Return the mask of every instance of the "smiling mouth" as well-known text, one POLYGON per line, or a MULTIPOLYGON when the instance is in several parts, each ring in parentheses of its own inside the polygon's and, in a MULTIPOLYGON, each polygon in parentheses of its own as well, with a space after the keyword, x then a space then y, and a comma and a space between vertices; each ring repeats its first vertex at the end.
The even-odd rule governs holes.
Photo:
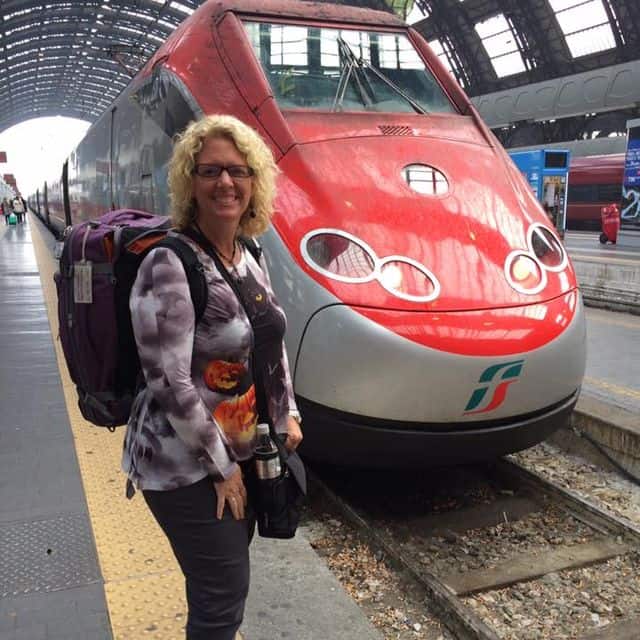
POLYGON ((238 199, 237 195, 233 194, 226 194, 224 195, 218 195, 214 196, 213 200, 216 202, 225 203, 231 203, 237 201, 238 199))

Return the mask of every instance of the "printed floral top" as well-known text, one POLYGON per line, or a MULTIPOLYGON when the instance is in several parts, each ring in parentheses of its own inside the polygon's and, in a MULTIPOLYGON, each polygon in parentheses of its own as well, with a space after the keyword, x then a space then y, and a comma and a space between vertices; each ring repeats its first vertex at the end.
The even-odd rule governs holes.
MULTIPOLYGON (((208 286, 207 307, 194 332, 195 314, 185 273, 179 258, 168 248, 158 248, 151 251, 141 263, 130 299, 133 328, 146 384, 135 400, 125 435, 122 468, 137 489, 167 490, 191 484, 209 475, 227 478, 238 468, 236 462, 250 458, 253 452, 257 421, 256 400, 249 356, 256 340, 248 316, 233 290, 220 274, 213 260, 189 238, 175 234, 195 249, 203 266, 208 286)), ((233 271, 259 335, 260 360, 265 372, 263 379, 269 414, 277 432, 286 432, 287 414, 296 409, 283 339, 286 323, 284 313, 275 299, 267 274, 243 246, 241 260, 233 271)))

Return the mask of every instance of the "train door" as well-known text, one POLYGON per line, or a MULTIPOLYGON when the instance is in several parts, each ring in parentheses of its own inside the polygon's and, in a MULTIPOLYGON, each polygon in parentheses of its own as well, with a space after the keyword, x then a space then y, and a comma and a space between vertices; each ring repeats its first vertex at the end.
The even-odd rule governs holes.
POLYGON ((111 205, 111 209, 114 210, 118 209, 117 192, 115 188, 114 174, 117 170, 117 147, 114 143, 117 138, 117 124, 116 113, 117 107, 112 107, 110 115, 110 129, 109 142, 109 189, 111 205))
POLYGON ((62 174, 63 208, 66 227, 71 226, 71 214, 69 197, 68 180, 68 160, 65 160, 63 167, 62 174))
POLYGON ((113 209, 128 208, 145 209, 141 191, 140 152, 143 145, 142 140, 142 121, 141 114, 134 103, 132 90, 128 89, 120 98, 116 108, 112 110, 111 119, 111 152, 110 156, 111 172, 111 200, 113 209))
POLYGON ((153 170, 153 147, 150 145, 146 145, 141 149, 140 162, 140 189, 141 207, 143 210, 152 212, 156 210, 154 205, 153 170))
POLYGON ((181 80, 158 64, 154 69, 152 76, 139 86, 129 101, 132 109, 136 109, 141 120, 141 135, 137 162, 140 208, 160 214, 166 214, 169 208, 167 184, 168 162, 172 151, 174 136, 184 130, 189 123, 199 118, 203 114, 181 80))
POLYGON ((48 186, 46 180, 44 183, 44 215, 45 223, 50 227, 50 219, 48 199, 48 186))

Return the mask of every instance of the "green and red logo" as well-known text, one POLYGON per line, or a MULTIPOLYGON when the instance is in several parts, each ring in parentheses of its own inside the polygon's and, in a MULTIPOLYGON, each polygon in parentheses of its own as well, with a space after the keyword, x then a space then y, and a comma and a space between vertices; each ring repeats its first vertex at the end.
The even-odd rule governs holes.
POLYGON ((499 407, 505 400, 509 385, 516 382, 522 371, 524 360, 520 360, 492 365, 483 371, 478 382, 479 386, 474 390, 465 408, 465 414, 478 414, 492 411, 499 407))

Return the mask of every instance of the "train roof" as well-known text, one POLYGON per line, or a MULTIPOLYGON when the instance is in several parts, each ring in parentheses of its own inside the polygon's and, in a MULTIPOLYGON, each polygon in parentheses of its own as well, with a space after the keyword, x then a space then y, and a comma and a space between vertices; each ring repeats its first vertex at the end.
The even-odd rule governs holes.
POLYGON ((348 24, 397 29, 407 29, 408 25, 393 14, 381 11, 351 6, 334 4, 309 0, 210 0, 203 4, 177 28, 149 59, 139 72, 139 76, 144 76, 151 72, 158 62, 168 57, 186 33, 192 30, 199 30, 210 21, 217 22, 227 13, 233 13, 239 16, 258 19, 265 18, 275 21, 285 22, 290 19, 297 19, 325 23, 348 24))
POLYGON ((406 23, 391 13, 351 6, 331 4, 306 0, 235 0, 231 1, 211 0, 204 5, 204 10, 209 12, 216 18, 229 11, 240 14, 258 17, 267 17, 280 19, 293 18, 329 22, 367 24, 390 27, 407 27, 406 23))
POLYGON ((625 155, 624 153, 619 153, 617 154, 593 155, 589 156, 573 157, 571 159, 571 168, 605 167, 621 167, 624 165, 625 155))

